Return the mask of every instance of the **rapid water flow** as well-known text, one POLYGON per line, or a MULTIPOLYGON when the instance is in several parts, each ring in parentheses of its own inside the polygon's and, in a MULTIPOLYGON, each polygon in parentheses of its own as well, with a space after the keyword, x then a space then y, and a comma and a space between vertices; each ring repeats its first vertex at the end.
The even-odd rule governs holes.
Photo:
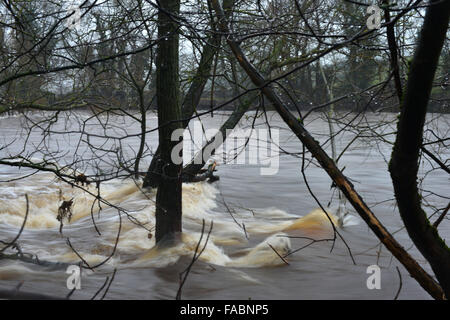
MULTIPOLYGON (((41 260, 71 264, 79 263, 78 253, 90 265, 95 265, 110 257, 118 240, 114 256, 95 271, 83 270, 81 288, 72 295, 74 299, 90 299, 116 268, 116 274, 106 299, 174 299, 179 285, 179 275, 190 263, 201 235, 203 220, 207 232, 213 220, 213 227, 206 248, 190 272, 181 297, 190 299, 393 299, 399 287, 398 266, 402 276, 400 299, 430 298, 381 244, 348 204, 349 215, 339 230, 347 242, 356 261, 355 266, 342 240, 316 242, 293 254, 289 253, 310 243, 305 237, 320 240, 334 237, 330 223, 308 191, 301 173, 301 145, 276 114, 268 112, 268 119, 272 130, 279 130, 280 155, 276 174, 262 175, 260 169, 269 163, 248 160, 247 164, 224 163, 217 155, 219 182, 183 184, 183 242, 169 249, 154 249, 154 231, 155 191, 142 192, 140 180, 116 178, 100 185, 101 196, 113 206, 95 203, 96 187, 93 183, 86 188, 91 194, 65 183, 49 172, 37 173, 21 179, 16 179, 31 174, 34 170, 0 165, 0 240, 12 240, 24 221, 26 209, 25 193, 29 198, 29 213, 25 227, 18 241, 23 252, 37 255, 41 260), (62 200, 74 199, 72 221, 64 223, 63 234, 59 234, 58 208, 62 200), (366 285, 368 265, 381 266, 381 290, 369 290, 366 285), (67 243, 68 237, 76 253, 67 243), (284 262, 278 255, 287 256, 284 262)), ((37 113, 0 118, 1 158, 21 152, 37 162, 41 160, 50 150, 58 156, 48 160, 62 168, 67 164, 76 162, 78 171, 90 175, 101 172, 106 174, 118 160, 101 150, 115 150, 119 145, 124 156, 132 159, 139 146, 139 126, 129 118, 118 116, 93 117, 90 112, 79 111, 55 117, 49 136, 45 136, 46 124, 39 121, 54 115, 50 113, 37 113), (81 135, 78 130, 82 124, 91 136, 81 135), (124 136, 119 142, 106 139, 107 136, 124 136), (88 144, 98 147, 95 157, 88 144), (33 126, 30 135, 24 128, 33 126)), ((392 185, 387 168, 394 137, 395 114, 367 114, 355 121, 363 131, 349 130, 338 135, 336 145, 338 155, 358 133, 361 137, 351 144, 339 161, 339 165, 390 232, 429 270, 429 266, 411 243, 402 225, 393 197, 392 185), (370 128, 378 133, 378 140, 370 136, 370 128)), ((40 266, 13 260, 0 260, 0 289, 10 289, 23 282, 21 290, 63 297, 68 293, 66 267, 40 266)), ((421 165, 422 185, 425 202, 438 208, 446 207, 450 195, 449 178, 440 170, 430 170, 433 164, 423 158, 421 165)), ((310 188, 325 207, 333 199, 329 210, 331 219, 337 221, 332 213, 338 201, 330 179, 322 169, 308 161, 306 173, 310 188)), ((320 113, 315 113, 304 123, 329 153, 331 148, 327 141, 328 125, 320 113)), ((429 115, 428 128, 448 138, 450 129, 450 117, 446 115, 429 115)), ((203 117, 204 128, 218 128, 229 113, 203 117)), ((438 229, 447 240, 450 235, 450 223, 445 218, 438 229)), ((147 134, 146 142, 151 150, 157 146, 157 135, 154 131, 147 134)), ((252 113, 239 123, 242 130, 250 128, 253 122, 252 113)), ((149 114, 147 120, 149 130, 155 128, 157 121, 155 114, 149 114)), ((265 129, 265 118, 260 116, 255 123, 255 129, 265 129)), ((436 149, 442 159, 449 159, 450 149, 436 149)), ((145 171, 152 157, 147 155, 140 165, 140 171, 145 171)), ((355 115, 350 113, 336 125, 336 131, 355 115)), ((205 244, 206 234, 202 238, 200 249, 205 244)), ((428 214, 434 213, 431 207, 426 209, 428 214)))

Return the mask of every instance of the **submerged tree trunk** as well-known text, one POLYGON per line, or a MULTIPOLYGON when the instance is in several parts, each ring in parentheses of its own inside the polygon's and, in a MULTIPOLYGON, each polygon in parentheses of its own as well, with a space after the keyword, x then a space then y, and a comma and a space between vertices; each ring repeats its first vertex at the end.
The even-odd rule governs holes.
MULTIPOLYGON (((248 111, 257 97, 257 92, 253 91, 249 94, 238 99, 233 112, 223 124, 215 136, 210 139, 194 157, 190 163, 183 168, 183 174, 186 180, 196 180, 196 176, 207 162, 209 156, 213 156, 218 148, 225 142, 231 130, 235 128, 242 118, 244 114, 248 111)), ((241 93, 238 84, 241 83, 236 71, 236 63, 233 56, 230 54, 228 58, 230 62, 233 80, 234 82, 233 89, 233 93, 236 97, 241 93)))
MULTIPOLYGON (((205 86, 210 76, 212 66, 215 56, 219 50, 221 41, 222 35, 218 33, 212 33, 208 38, 204 46, 198 68, 187 93, 183 100, 182 111, 183 127, 186 128, 189 123, 189 120, 194 114, 198 105, 205 86)), ((159 161, 160 155, 160 144, 154 154, 150 165, 144 178, 143 187, 148 188, 154 188, 158 186, 161 173, 161 161, 159 161)), ((224 6, 229 7, 227 14, 231 14, 231 9, 234 3, 234 0, 224 0, 224 6)))
POLYGON ((439 58, 446 36, 450 13, 450 1, 433 0, 427 10, 418 45, 412 63, 409 74, 408 81, 401 110, 396 139, 389 168, 393 183, 400 214, 411 239, 430 264, 447 297, 450 297, 450 250, 435 228, 430 223, 425 212, 421 206, 421 196, 417 186, 417 175, 419 167, 419 155, 423 140, 423 132, 427 109, 433 81, 439 58))
MULTIPOLYGON (((182 107, 182 119, 188 119, 192 117, 200 100, 203 91, 210 74, 210 71, 214 56, 216 53, 220 44, 220 37, 216 35, 211 35, 203 49, 202 56, 196 74, 184 99, 182 107)), ((154 154, 150 165, 144 179, 143 187, 147 188, 149 187, 154 188, 158 186, 160 180, 161 170, 161 163, 159 160, 161 153, 160 144, 154 154)), ((182 122, 184 128, 188 126, 189 120, 182 122)))
POLYGON ((161 40, 158 45, 157 54, 157 79, 156 90, 158 109, 159 142, 160 150, 159 164, 162 169, 156 197, 156 229, 155 236, 157 244, 164 238, 171 240, 182 230, 182 183, 181 178, 182 164, 175 164, 171 157, 172 149, 180 142, 171 140, 172 133, 176 130, 182 128, 181 117, 181 109, 179 99, 179 45, 178 26, 176 19, 180 9, 180 0, 166 0, 160 2, 160 8, 158 14, 158 36, 161 40))
POLYGON ((230 116, 221 127, 215 136, 208 141, 196 155, 192 161, 183 169, 183 174, 187 182, 188 181, 193 180, 195 176, 204 166, 208 160, 205 154, 210 155, 214 155, 216 151, 220 146, 226 140, 229 133, 240 121, 242 117, 249 109, 252 103, 257 98, 256 95, 252 95, 246 100, 241 102, 236 108, 230 116))

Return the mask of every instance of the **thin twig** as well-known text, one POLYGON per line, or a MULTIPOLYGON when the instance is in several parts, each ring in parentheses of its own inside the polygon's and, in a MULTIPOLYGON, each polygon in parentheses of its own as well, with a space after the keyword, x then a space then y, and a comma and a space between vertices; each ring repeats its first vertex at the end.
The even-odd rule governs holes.
POLYGON ((101 292, 108 282, 109 280, 109 276, 107 276, 104 283, 103 284, 91 298, 91 300, 94 300, 99 293, 101 292))
POLYGON ((100 300, 103 300, 105 297, 107 293, 108 292, 111 285, 115 277, 115 276, 117 269, 114 269, 114 271, 112 275, 111 279, 109 283, 100 300))
POLYGON ((450 201, 449 203, 442 213, 434 223, 433 226, 435 228, 437 228, 440 223, 441 223, 445 216, 448 212, 450 208, 450 201))
POLYGON ((0 254, 4 252, 6 249, 10 247, 17 241, 21 234, 26 224, 27 219, 29 212, 29 201, 28 196, 29 195, 25 194, 26 202, 26 211, 23 223, 19 231, 19 232, 13 240, 8 244, 0 250, 0 254))
POLYGON ((267 243, 268 245, 277 255, 286 265, 290 265, 289 264, 277 251, 270 243, 267 243))
POLYGON ((202 223, 202 229, 200 237, 198 242, 192 259, 190 263, 186 269, 181 273, 180 274, 180 284, 177 292, 176 299, 177 300, 181 300, 181 296, 182 288, 192 267, 204 251, 208 243, 210 235, 212 231, 213 227, 213 221, 211 221, 210 228, 204 245, 200 252, 197 254, 199 248, 204 235, 205 227, 205 220, 203 220, 202 223))
POLYGON ((401 291, 402 287, 402 277, 399 269, 397 265, 396 267, 399 277, 399 287, 397 292, 394 298, 394 300, 398 300, 397 299, 401 291))

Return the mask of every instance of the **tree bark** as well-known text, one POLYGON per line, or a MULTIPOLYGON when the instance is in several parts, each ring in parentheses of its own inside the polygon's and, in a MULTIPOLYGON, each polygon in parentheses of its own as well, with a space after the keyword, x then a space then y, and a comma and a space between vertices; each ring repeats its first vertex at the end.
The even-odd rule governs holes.
POLYGON ((410 69, 406 90, 398 124, 398 129, 389 168, 401 217, 410 237, 419 250, 428 261, 445 293, 446 297, 450 297, 450 250, 435 228, 431 225, 421 205, 421 196, 417 186, 417 175, 419 167, 419 155, 423 140, 423 130, 433 81, 439 58, 446 36, 450 14, 450 1, 432 0, 427 10, 418 45, 410 69))
POLYGON ((174 240, 182 230, 182 183, 181 178, 182 164, 175 164, 171 157, 172 149, 180 142, 171 140, 171 136, 174 130, 182 128, 181 117, 181 107, 179 101, 179 43, 178 26, 176 19, 180 9, 180 0, 166 0, 160 2, 160 8, 158 14, 158 37, 162 39, 158 44, 157 55, 157 78, 156 91, 158 107, 158 117, 160 156, 158 160, 162 169, 156 197, 156 225, 155 238, 157 244, 163 239, 174 240))
POLYGON ((228 35, 227 42, 241 66, 249 76, 256 86, 260 88, 263 93, 269 100, 285 122, 289 127, 317 160, 322 167, 341 190, 358 213, 380 240, 388 249, 405 267, 408 271, 428 293, 436 299, 443 299, 443 290, 439 285, 409 254, 393 237, 385 228, 365 203, 352 184, 342 173, 336 166, 334 162, 325 152, 318 143, 287 108, 276 94, 269 84, 249 61, 243 52, 239 44, 233 37, 228 27, 228 23, 218 0, 210 0, 216 13, 221 21, 220 25, 221 31, 228 35))

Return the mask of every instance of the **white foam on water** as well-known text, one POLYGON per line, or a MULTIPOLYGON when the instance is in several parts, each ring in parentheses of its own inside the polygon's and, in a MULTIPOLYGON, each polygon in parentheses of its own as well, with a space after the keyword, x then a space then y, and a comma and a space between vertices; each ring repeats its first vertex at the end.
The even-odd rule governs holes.
MULTIPOLYGON (((292 245, 287 235, 295 235, 297 231, 307 231, 328 230, 331 226, 329 219, 321 210, 315 210, 301 218, 297 216, 276 208, 255 209, 255 215, 242 211, 237 222, 232 219, 229 212, 219 212, 216 197, 219 192, 215 186, 206 182, 183 184, 183 228, 182 241, 173 247, 161 249, 155 246, 154 232, 155 220, 155 202, 156 192, 152 191, 143 194, 140 183, 130 180, 114 180, 101 184, 101 195, 108 203, 128 210, 128 215, 121 213, 121 231, 114 258, 110 259, 106 265, 116 265, 122 268, 163 267, 177 262, 181 256, 193 257, 197 248, 203 248, 207 235, 200 236, 203 220, 208 231, 211 221, 213 226, 208 242, 198 260, 219 266, 251 268, 283 265, 284 261, 280 257, 288 254, 292 245), (247 246, 249 238, 259 234, 267 234, 267 238, 255 246, 242 250, 239 256, 231 257, 225 253, 224 247, 236 245, 247 246)), ((73 199, 72 211, 73 215, 70 222, 65 221, 63 236, 67 233, 75 237, 73 241, 78 253, 90 264, 99 264, 113 252, 119 228, 120 218, 116 209, 103 204, 100 212, 95 197, 97 190, 93 184, 85 187, 92 195, 82 190, 51 179, 49 175, 37 175, 33 177, 34 186, 25 190, 29 198, 29 212, 25 230, 48 230, 57 236, 51 244, 26 242, 28 252, 38 252, 41 259, 71 263, 77 263, 81 260, 64 241, 63 237, 58 234, 60 223, 56 218, 61 201, 73 199), (101 229, 101 237, 92 229, 91 213, 101 229)), ((14 226, 17 230, 22 224, 27 210, 24 196, 13 198, 11 192, 3 192, 9 188, 1 188, 0 193, 0 225, 14 226)), ((330 213, 331 220, 336 221, 334 215, 330 213)), ((20 184, 14 183, 15 189, 19 188, 20 184)), ((353 223, 348 219, 347 223, 353 223)))

